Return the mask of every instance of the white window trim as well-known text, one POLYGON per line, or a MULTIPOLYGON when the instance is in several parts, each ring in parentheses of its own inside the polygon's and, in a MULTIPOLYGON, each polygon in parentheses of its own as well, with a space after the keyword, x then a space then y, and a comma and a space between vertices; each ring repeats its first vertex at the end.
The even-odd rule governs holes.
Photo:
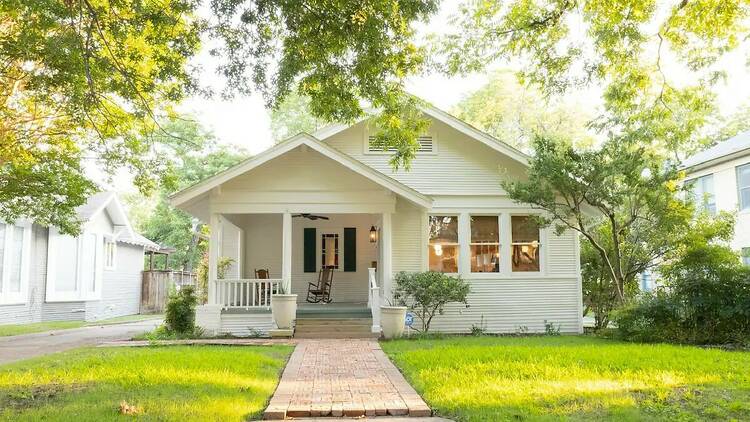
MULTIPOLYGON (((424 220, 427 245, 429 249, 429 216, 457 216, 459 220, 458 225, 459 264, 457 273, 443 273, 450 276, 461 276, 470 280, 495 279, 536 279, 547 276, 548 235, 549 227, 540 227, 540 271, 512 271, 511 253, 512 247, 511 216, 526 216, 543 215, 542 211, 521 209, 505 210, 494 212, 480 209, 458 210, 452 208, 444 210, 434 210, 426 213, 427 218, 424 220), (471 215, 480 216, 498 216, 500 227, 500 272, 477 273, 471 272, 470 257, 470 219, 471 215)), ((426 248, 423 253, 424 267, 429 271, 429 252, 426 248)))
POLYGON ((467 250, 468 261, 467 272, 472 278, 497 276, 503 273, 503 267, 502 256, 505 249, 502 240, 503 233, 502 228, 503 227, 502 220, 503 214, 494 213, 469 213, 468 218, 468 234, 467 239, 469 246, 467 250), (475 245, 497 245, 499 256, 499 272, 475 272, 471 271, 471 246, 475 245), (477 243, 471 242, 471 217, 476 217, 496 217, 498 221, 498 234, 497 243, 477 243))
POLYGON ((750 169, 750 163, 736 166, 735 170, 735 174, 737 187, 737 208, 740 213, 750 213, 750 203, 744 209, 742 206, 742 194, 741 196, 743 190, 750 190, 750 186, 746 186, 744 187, 740 186, 740 173, 741 169, 746 168, 750 169))
POLYGON ((102 246, 102 260, 104 263, 104 270, 111 271, 116 270, 117 265, 117 261, 118 247, 117 242, 113 236, 104 236, 102 246), (112 244, 112 260, 111 265, 107 265, 107 259, 108 261, 106 244, 112 244))
POLYGON ((4 223, 6 226, 4 244, 3 262, 0 262, 4 269, 1 282, 3 287, 0 293, 0 304, 4 305, 23 304, 27 303, 28 299, 29 278, 30 276, 31 240, 32 224, 27 221, 20 221, 13 223, 4 223), (21 267, 20 270, 20 292, 9 292, 7 286, 9 286, 10 280, 10 266, 12 253, 10 253, 15 226, 24 228, 24 238, 22 242, 21 267))
MULTIPOLYGON (((321 229, 317 230, 318 236, 315 242, 320 242, 324 235, 337 235, 339 244, 338 251, 338 268, 331 269, 334 271, 343 271, 344 254, 343 235, 343 229, 321 229)), ((322 249, 322 245, 318 244, 316 246, 316 260, 318 269, 323 269, 322 249)))
POLYGON ((76 258, 76 290, 71 292, 56 292, 57 256, 57 239, 60 235, 59 230, 50 226, 48 239, 47 272, 45 302, 71 302, 101 300, 102 283, 104 264, 103 235, 98 233, 92 233, 84 228, 80 236, 75 238, 77 251, 76 258), (95 246, 97 250, 97 259, 95 261, 95 288, 93 292, 88 290, 82 284, 82 256, 81 252, 83 245, 83 237, 90 234, 96 235, 95 246))
MULTIPOLYGON (((367 126, 363 131, 364 136, 362 141, 363 155, 392 155, 395 151, 384 150, 386 151, 370 151, 369 144, 369 137, 375 133, 371 132, 367 126)), ((415 154, 422 156, 431 156, 438 155, 439 147, 438 137, 436 131, 433 130, 429 130, 424 134, 420 136, 428 136, 432 137, 432 141, 433 145, 431 152, 425 152, 419 151, 415 154)))

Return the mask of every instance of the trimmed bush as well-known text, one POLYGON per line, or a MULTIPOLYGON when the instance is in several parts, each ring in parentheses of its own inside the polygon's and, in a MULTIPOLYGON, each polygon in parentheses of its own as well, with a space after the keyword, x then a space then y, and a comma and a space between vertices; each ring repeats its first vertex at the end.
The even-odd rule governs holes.
POLYGON ((171 292, 166 306, 165 315, 165 324, 168 331, 179 334, 190 334, 195 332, 195 311, 198 300, 193 286, 183 286, 180 290, 171 292))
POLYGON ((470 292, 470 286, 461 277, 454 277, 438 272, 419 272, 415 273, 399 272, 395 278, 396 284, 393 298, 400 304, 407 307, 415 313, 422 323, 421 332, 425 333, 429 331, 430 325, 435 315, 443 313, 445 305, 452 302, 464 303, 468 308, 467 297, 470 292))

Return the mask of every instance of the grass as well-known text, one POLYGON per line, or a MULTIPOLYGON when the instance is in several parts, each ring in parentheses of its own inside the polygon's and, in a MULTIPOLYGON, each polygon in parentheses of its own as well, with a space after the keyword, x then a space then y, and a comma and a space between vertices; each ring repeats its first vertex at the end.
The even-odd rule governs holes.
POLYGON ((233 347, 225 346, 176 346, 170 347, 82 349, 29 360, 0 367, 0 421, 106 421, 123 419, 123 413, 147 420, 188 420, 237 421, 259 417, 276 386, 280 374, 292 348, 284 346, 233 347))
POLYGON ((79 328, 86 326, 92 326, 109 325, 130 322, 135 322, 149 319, 162 318, 162 315, 131 315, 127 316, 117 317, 93 322, 77 321, 63 321, 47 322, 24 324, 0 325, 0 337, 35 333, 55 330, 79 328))
POLYGON ((613 420, 620 421, 653 420, 750 420, 750 353, 703 349, 688 346, 632 344, 581 336, 549 336, 545 337, 451 337, 442 339, 403 340, 383 342, 382 347, 426 401, 441 415, 461 421, 508 420, 613 420))

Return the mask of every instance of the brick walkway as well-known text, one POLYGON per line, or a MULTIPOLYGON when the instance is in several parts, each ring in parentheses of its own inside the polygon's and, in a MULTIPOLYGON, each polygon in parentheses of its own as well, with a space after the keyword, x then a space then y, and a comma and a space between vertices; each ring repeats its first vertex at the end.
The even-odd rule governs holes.
POLYGON ((264 419, 283 419, 287 417, 347 416, 351 417, 392 415, 397 416, 407 415, 419 417, 430 416, 431 410, 407 382, 381 349, 376 340, 300 340, 284 371, 279 385, 264 414, 264 419))

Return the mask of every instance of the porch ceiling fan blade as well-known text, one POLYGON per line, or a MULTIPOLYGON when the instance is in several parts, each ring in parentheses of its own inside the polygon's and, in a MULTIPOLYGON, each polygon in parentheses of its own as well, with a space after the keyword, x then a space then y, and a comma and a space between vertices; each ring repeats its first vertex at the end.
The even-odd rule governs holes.
POLYGON ((300 214, 293 214, 292 217, 301 217, 306 218, 312 220, 322 219, 325 220, 329 220, 329 218, 325 216, 311 214, 309 213, 302 213, 300 214))

